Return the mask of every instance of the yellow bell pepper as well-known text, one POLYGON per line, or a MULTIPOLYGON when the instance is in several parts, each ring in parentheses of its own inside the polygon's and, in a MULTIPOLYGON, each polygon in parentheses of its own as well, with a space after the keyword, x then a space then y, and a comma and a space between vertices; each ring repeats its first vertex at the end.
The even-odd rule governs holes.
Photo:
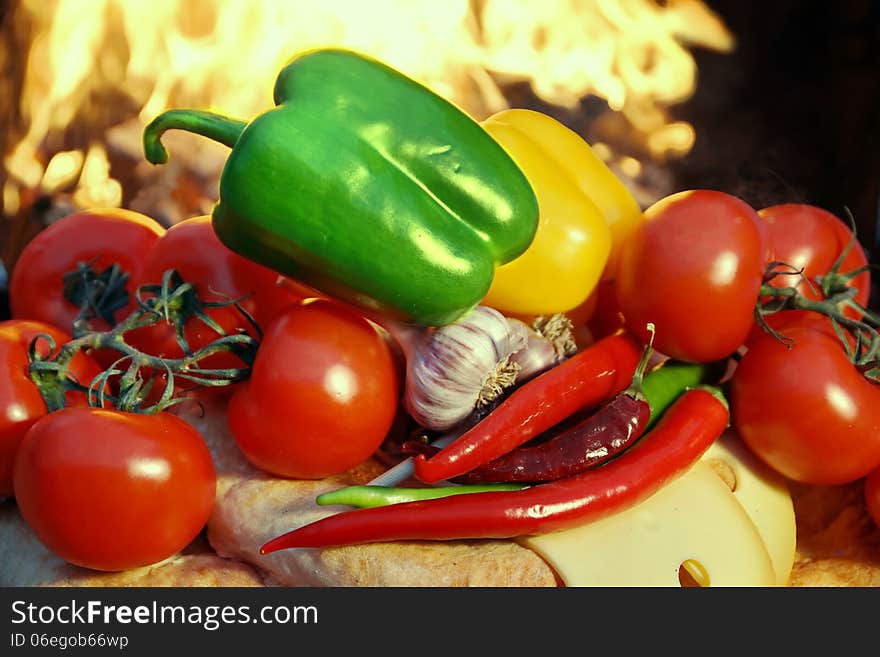
POLYGON ((522 255, 497 269, 490 289, 482 303, 503 312, 519 315, 535 315, 569 311, 584 303, 600 279, 610 277, 620 248, 641 220, 642 212, 629 191, 580 136, 548 115, 526 109, 511 109, 499 112, 482 122, 482 126, 515 160, 531 184, 538 199, 539 223, 533 242, 522 255))

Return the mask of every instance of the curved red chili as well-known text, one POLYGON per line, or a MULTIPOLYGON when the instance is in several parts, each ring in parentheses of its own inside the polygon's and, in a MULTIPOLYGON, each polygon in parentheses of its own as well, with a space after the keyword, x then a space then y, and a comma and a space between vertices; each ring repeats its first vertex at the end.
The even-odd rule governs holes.
POLYGON ((608 464, 572 477, 529 487, 519 491, 476 493, 348 511, 327 517, 270 540, 259 551, 264 554, 295 547, 322 547, 399 540, 444 540, 490 538, 505 538, 551 532, 590 522, 634 506, 689 469, 727 427, 729 416, 727 404, 717 389, 694 388, 685 392, 669 407, 655 427, 634 446, 608 464))
POLYGON ((459 476, 507 453, 582 409, 602 402, 623 390, 629 385, 644 350, 643 345, 631 335, 620 333, 602 339, 518 388, 486 417, 456 440, 429 459, 422 455, 414 459, 415 476, 423 482, 432 483, 459 476))

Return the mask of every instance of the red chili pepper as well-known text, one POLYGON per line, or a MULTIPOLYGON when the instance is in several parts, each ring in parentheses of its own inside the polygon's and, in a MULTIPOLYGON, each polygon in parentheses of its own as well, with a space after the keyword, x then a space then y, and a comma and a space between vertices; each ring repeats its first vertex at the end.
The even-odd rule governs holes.
POLYGON ((423 482, 432 483, 458 476, 507 453, 582 409, 602 402, 623 390, 629 385, 644 349, 643 345, 631 335, 620 333, 602 339, 518 388, 485 418, 449 445, 429 459, 421 454, 414 459, 415 476, 423 482))
POLYGON ((726 428, 730 417, 727 405, 718 389, 694 388, 684 393, 669 407, 655 427, 634 446, 610 463, 575 476, 515 491, 475 493, 349 511, 324 518, 270 540, 259 551, 264 554, 295 547, 321 547, 398 540, 444 540, 515 537, 556 531, 599 519, 634 506, 689 469, 726 428))

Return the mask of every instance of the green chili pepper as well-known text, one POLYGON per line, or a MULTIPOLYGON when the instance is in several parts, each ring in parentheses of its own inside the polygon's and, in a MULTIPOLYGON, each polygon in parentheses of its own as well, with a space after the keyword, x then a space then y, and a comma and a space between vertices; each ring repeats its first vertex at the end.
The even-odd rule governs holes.
POLYGON ((651 416, 645 428, 653 426, 660 418, 665 410, 687 389, 703 383, 716 381, 720 375, 718 363, 693 363, 670 360, 648 373, 644 378, 642 384, 642 389, 651 410, 651 416))
POLYGON ((433 499, 453 495, 483 492, 519 490, 527 486, 520 484, 505 484, 481 484, 412 488, 372 485, 350 486, 328 492, 317 496, 316 503, 323 506, 330 505, 347 505, 362 508, 369 508, 419 500, 433 499))
POLYGON ((247 123, 199 110, 170 110, 158 116, 146 127, 143 138, 146 157, 153 164, 167 161, 167 152, 159 139, 167 129, 182 129, 214 139, 232 148, 220 178, 219 200, 212 213, 216 234, 231 250, 329 294, 398 319, 424 325, 441 325, 455 320, 474 307, 487 293, 496 267, 517 257, 529 246, 537 230, 538 210, 536 196, 522 171, 481 126, 454 105, 405 75, 371 58, 341 49, 318 49, 297 56, 279 73, 274 90, 275 107, 247 123))

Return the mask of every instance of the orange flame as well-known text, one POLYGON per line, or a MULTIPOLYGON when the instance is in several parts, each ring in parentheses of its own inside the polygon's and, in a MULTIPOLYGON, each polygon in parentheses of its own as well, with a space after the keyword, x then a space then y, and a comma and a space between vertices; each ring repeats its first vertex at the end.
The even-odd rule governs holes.
POLYGON ((669 121, 665 109, 688 98, 696 86, 696 66, 688 47, 697 46, 724 52, 734 48, 734 39, 721 20, 699 0, 542 0, 431 0, 301 0, 291 3, 223 0, 22 0, 18 9, 28 13, 36 32, 25 73, 21 110, 28 131, 3 161, 10 177, 3 191, 7 214, 17 186, 51 188, 75 178, 82 203, 118 203, 122 195, 109 174, 102 145, 92 143, 44 164, 41 149, 46 139, 92 111, 109 96, 122 94, 131 106, 131 114, 141 125, 170 106, 203 107, 248 120, 270 106, 275 75, 295 51, 328 44, 352 48, 383 60, 424 83, 480 119, 508 106, 501 85, 514 81, 528 82, 538 98, 560 106, 575 106, 586 94, 601 97, 644 135, 647 146, 657 156, 686 154, 692 146, 695 134, 690 124, 669 121))

